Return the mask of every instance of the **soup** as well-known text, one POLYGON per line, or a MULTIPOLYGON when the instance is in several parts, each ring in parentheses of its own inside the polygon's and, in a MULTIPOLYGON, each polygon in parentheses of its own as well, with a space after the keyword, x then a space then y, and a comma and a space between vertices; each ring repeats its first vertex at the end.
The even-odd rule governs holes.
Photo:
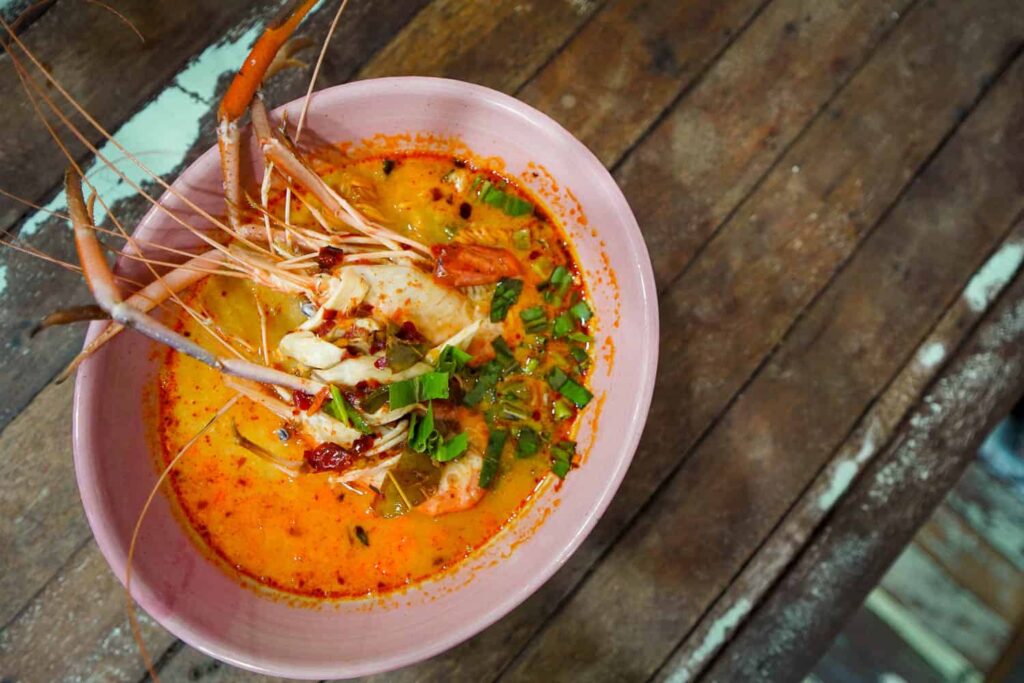
POLYGON ((276 267, 244 244, 231 245, 237 257, 249 260, 256 278, 210 275, 182 295, 194 315, 179 315, 176 330, 205 348, 229 347, 240 356, 324 384, 316 393, 275 389, 225 376, 183 354, 168 351, 161 375, 159 431, 167 464, 235 397, 241 397, 192 444, 169 475, 182 517, 200 543, 230 568, 267 587, 293 594, 333 598, 382 594, 422 580, 460 563, 507 525, 548 480, 565 478, 578 460, 572 440, 578 415, 592 398, 585 385, 592 349, 585 285, 564 232, 540 202, 510 180, 445 155, 397 154, 386 157, 321 161, 315 169, 355 210, 400 238, 430 248, 427 258, 402 243, 394 250, 334 228, 315 199, 278 186, 264 188, 267 223, 247 226, 251 239, 274 245, 276 267))

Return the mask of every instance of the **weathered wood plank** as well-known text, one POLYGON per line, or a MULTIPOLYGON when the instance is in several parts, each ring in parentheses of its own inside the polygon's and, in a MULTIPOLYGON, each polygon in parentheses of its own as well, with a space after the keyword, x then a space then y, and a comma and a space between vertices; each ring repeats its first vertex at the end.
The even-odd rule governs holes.
MULTIPOLYGON (((658 498, 508 674, 511 680, 569 671, 602 678, 642 676, 657 666, 730 580, 853 426, 866 404, 885 386, 912 350, 1021 208, 1016 188, 1022 174, 1017 147, 1004 145, 992 129, 1012 140, 1021 135, 1022 69, 1016 69, 984 108, 911 191, 909 200, 873 236, 871 248, 843 271, 844 286, 830 289, 667 485, 658 498), (565 653, 592 651, 586 644, 597 641, 604 645, 584 662, 565 653), (957 250, 936 250, 934 238, 957 242, 957 250), (967 172, 973 186, 957 192, 967 172)), ((783 336, 776 322, 788 326, 899 192, 900 185, 931 152, 921 136, 925 128, 954 115, 949 104, 977 96, 979 82, 1000 70, 1006 44, 1020 34, 1012 25, 997 39, 994 26, 975 26, 993 41, 980 52, 965 48, 959 36, 973 19, 943 3, 928 3, 912 13, 832 106, 842 108, 843 117, 823 116, 791 152, 809 172, 792 175, 787 164, 770 178, 662 301, 663 340, 661 377, 650 424, 666 426, 646 433, 640 454, 615 503, 636 494, 637 478, 655 458, 677 457, 721 406, 710 396, 729 387, 730 397, 746 377, 733 384, 731 373, 749 373, 783 336), (867 148, 879 130, 905 131, 915 130, 897 160, 892 149, 867 148), (947 77, 940 89, 960 79, 960 85, 942 95, 932 90, 938 81, 922 73, 940 65, 947 77), (908 54, 930 66, 916 74, 904 67, 908 54)), ((935 126, 931 144, 937 145, 949 129, 935 126)), ((1007 11, 1006 5, 990 5, 990 19, 1007 11)))
POLYGON ((611 3, 581 30, 579 36, 518 93, 520 98, 554 117, 584 143, 608 166, 614 165, 679 94, 692 85, 766 3, 762 0, 742 0, 730 2, 653 2, 649 0, 619 0, 611 3))
POLYGON ((898 558, 882 578, 880 585, 894 598, 935 634, 983 671, 988 670, 997 660, 1010 635, 1010 625, 963 587, 958 584, 915 545, 911 544, 898 558))
MULTIPOLYGON (((80 349, 82 330, 78 327, 51 330, 39 338, 29 339, 29 331, 44 314, 61 307, 88 302, 88 294, 77 275, 38 263, 35 259, 4 249, 0 251, 0 310, 0 375, 8 379, 6 399, 0 407, 0 428, 4 427, 80 349)), ((262 11, 234 26, 224 41, 207 49, 177 73, 169 85, 117 131, 136 152, 157 152, 143 159, 171 179, 215 142, 215 105, 270 13, 262 11), (153 132, 173 125, 176 134, 166 142, 152 143, 153 132)), ((352 0, 340 24, 323 73, 324 84, 344 81, 427 1, 401 0, 384 4, 361 0, 352 0)), ((21 228, 23 236, 30 232, 30 243, 64 260, 76 261, 68 229, 61 220, 37 218, 21 228)), ((114 203, 115 212, 127 226, 134 225, 149 206, 109 174, 106 178, 107 199, 124 198, 114 203)), ((308 81, 307 71, 288 70, 275 77, 266 87, 268 102, 283 102, 303 95, 308 81)), ((302 26, 301 33, 321 41, 333 16, 333 5, 327 5, 302 26)), ((75 44, 82 40, 59 25, 46 27, 52 42, 75 44)), ((54 147, 53 142, 35 141, 39 154, 54 147)), ((205 14, 199 13, 188 20, 202 22, 205 14)), ((128 51, 138 60, 139 47, 128 51)), ((110 96, 104 87, 92 90, 110 96)), ((121 82, 112 77, 100 82, 121 82)), ((84 3, 67 3, 76 6, 91 6, 84 3)), ((53 166, 60 173, 64 165, 53 166)), ((190 30, 179 26, 183 34, 190 30)))
MULTIPOLYGON (((760 181, 804 129, 808 121, 858 69, 880 39, 890 31, 911 3, 902 1, 825 3, 808 1, 772 4, 759 18, 756 27, 737 40, 735 46, 718 61, 682 103, 665 118, 615 174, 644 230, 659 287, 671 281, 760 181)), ((843 117, 843 106, 830 107, 828 116, 843 117)), ((799 167, 800 159, 789 159, 788 166, 799 167)), ((815 152, 805 147, 804 157, 815 156, 815 152)))
POLYGON ((826 654, 817 664, 811 674, 823 683, 859 683, 875 679, 879 672, 886 672, 915 683, 943 683, 947 680, 913 652, 887 624, 863 606, 851 618, 826 654))
MULTIPOLYGON (((659 673, 658 680, 681 680, 700 670, 716 653, 731 632, 750 614, 856 478, 883 449, 924 390, 936 376, 951 350, 957 348, 979 319, 987 306, 1008 282, 1008 276, 1001 280, 990 279, 985 285, 985 298, 971 302, 963 295, 947 310, 940 321, 918 345, 911 362, 907 363, 860 419, 857 425, 783 521, 694 628, 659 673)), ((1024 244, 1024 223, 1019 223, 985 265, 998 261, 998 254, 1012 250, 1016 244, 1024 244)))
MULTIPOLYGON (((71 559, 68 570, 43 590, 12 625, 0 632, 0 676, 7 680, 30 681, 85 680, 136 681, 144 670, 128 624, 122 587, 110 571, 95 542, 89 541, 71 559)), ((173 641, 173 637, 140 611, 139 620, 145 642, 151 654, 161 652, 173 641)))
POLYGON ((75 482, 71 451, 71 406, 72 386, 68 384, 46 388, 0 436, 0 479, 3 483, 3 494, 0 498, 0 560, 0 628, 7 624, 54 575, 77 549, 89 538, 90 532, 82 512, 75 482))
POLYGON ((962 473, 984 436, 1024 392, 1024 277, 1018 276, 977 332, 926 395, 890 449, 835 510, 834 521, 809 546, 751 622, 747 624, 707 676, 707 680, 788 680, 807 670, 905 544, 962 473))
POLYGON ((1024 574, 948 505, 942 505, 915 537, 915 541, 925 553, 960 585, 973 593, 986 605, 997 613, 1009 624, 1014 624, 1024 616, 1024 574))
POLYGON ((949 497, 948 504, 973 526, 981 534, 1020 569, 1024 572, 1024 503, 1016 496, 980 467, 971 467, 949 497))
MULTIPOLYGON (((834 70, 823 54, 858 65, 865 59, 893 23, 891 2, 860 3, 852 14, 826 14, 837 25, 813 20, 816 12, 804 2, 788 0, 771 4, 729 49, 723 59, 730 59, 728 81, 750 70, 755 75, 742 78, 750 90, 751 102, 767 93, 771 83, 783 90, 790 88, 789 96, 777 99, 776 110, 796 128, 801 111, 805 121, 841 86, 849 72, 834 70), (787 63, 765 60, 762 50, 775 43, 793 17, 804 19, 810 13, 814 30, 807 32, 802 52, 792 54, 801 61, 796 73, 803 73, 801 80, 781 70, 787 63), (814 93, 802 87, 801 81, 809 78, 822 85, 814 93), (870 41, 856 35, 858 31, 871 31, 870 41), (887 18, 883 25, 878 25, 878 16, 887 18), (822 82, 832 83, 827 89, 822 82)), ((673 464, 680 447, 644 442, 624 486, 594 533, 560 573, 521 607, 478 636, 440 657, 390 676, 386 680, 444 680, 488 674, 505 666, 514 644, 525 643, 563 599, 584 576, 588 567, 599 557, 673 464)), ((662 402, 662 413, 652 417, 650 424, 676 425, 682 405, 671 408, 662 402)), ((686 386, 689 377, 667 369, 663 362, 659 386, 686 386)), ((694 397, 693 406, 707 398, 715 406, 725 405, 727 398, 711 393, 712 386, 705 386, 703 395, 694 397)), ((707 167, 727 163, 730 153, 724 145, 708 153, 722 156, 707 159, 707 167)), ((666 318, 664 307, 662 313, 664 339, 674 336, 678 318, 666 318)), ((692 444, 703 427, 691 431, 687 426, 679 438, 692 444)), ((689 106, 690 98, 704 86, 700 84, 679 104, 680 108, 689 106)), ((644 146, 662 144, 654 135, 640 144, 644 146)), ((659 201, 669 201, 674 189, 662 184, 666 194, 659 201)), ((714 417, 713 408, 699 418, 706 424, 714 417)), ((653 184, 662 182, 657 176, 648 176, 653 184)), ((589 25, 577 40, 589 36, 589 25)), ((634 208, 638 205, 633 195, 628 195, 634 208)), ((532 85, 523 90, 523 94, 533 93, 532 85)), ((566 58, 564 52, 554 62, 566 58)), ((671 218, 682 222, 681 215, 671 218)), ((575 42, 565 52, 574 50, 575 42)))
MULTIPOLYGON (((195 53, 217 39, 243 18, 267 13, 276 3, 272 0, 253 2, 230 0, 213 5, 201 0, 186 0, 174 3, 156 3, 143 0, 124 0, 118 3, 117 10, 130 19, 146 39, 144 45, 117 17, 96 4, 83 2, 58 3, 32 25, 22 38, 30 49, 103 125, 115 127, 163 85, 195 53)), ((0 151, 0 187, 36 202, 57 187, 66 164, 35 115, 5 54, 0 72, 0 91, 6 94, 4 107, 0 111, 0 130, 17 131, 17 135, 7 135, 0 151)), ((0 230, 6 231, 27 209, 0 196, 0 230)), ((71 145, 78 158, 85 150, 79 145, 71 145)), ((88 136, 94 143, 100 140, 99 134, 91 131, 88 136)))
POLYGON ((579 27, 604 4, 606 0, 551 0, 544 2, 465 3, 458 0, 435 0, 384 49, 381 54, 359 72, 358 78, 404 75, 427 75, 460 79, 512 93, 536 73, 579 27))

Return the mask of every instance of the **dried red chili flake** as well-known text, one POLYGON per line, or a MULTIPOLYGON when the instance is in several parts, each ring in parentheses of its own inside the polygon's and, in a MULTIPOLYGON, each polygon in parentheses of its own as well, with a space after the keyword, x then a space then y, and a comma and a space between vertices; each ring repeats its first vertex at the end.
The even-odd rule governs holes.
POLYGON ((324 442, 314 448, 304 452, 304 459, 313 471, 319 472, 343 469, 349 465, 355 454, 332 442, 324 442))
POLYGON ((374 361, 374 366, 378 369, 383 369, 387 367, 388 361, 386 356, 381 356, 374 361))
POLYGON ((370 317, 373 313, 374 309, 373 305, 366 303, 361 303, 352 310, 351 315, 357 318, 363 318, 370 317))
POLYGON ((307 410, 312 405, 314 397, 313 395, 297 390, 293 390, 292 395, 293 405, 300 410, 307 410))
POLYGON ((431 196, 434 201, 438 201, 443 198, 443 194, 440 189, 435 187, 431 189, 431 196))
POLYGON ((427 340, 418 330, 412 321, 405 321, 399 328, 395 336, 399 339, 403 341, 415 344, 425 343, 427 340))
POLYGON ((323 315, 323 321, 314 329, 314 333, 319 337, 323 337, 333 330, 336 325, 336 320, 338 313, 336 310, 326 309, 323 315))
POLYGON ((351 452, 357 455, 360 455, 372 449, 376 439, 373 435, 368 434, 358 437, 353 443, 351 450, 351 452))
POLYGON ((541 256, 541 252, 536 250, 530 252, 529 257, 530 260, 535 260, 541 256))
POLYGON ((467 220, 470 218, 472 211, 472 206, 466 202, 461 202, 459 209, 459 214, 462 219, 467 220))
POLYGON ((366 380, 362 380, 356 383, 354 390, 360 394, 366 394, 370 387, 369 383, 366 380))
POLYGON ((328 270, 342 262, 344 255, 343 250, 332 246, 327 246, 320 249, 315 259, 319 267, 323 270, 328 270))
POLYGON ((370 349, 370 354, 376 354, 384 350, 386 346, 385 341, 382 334, 379 336, 375 336, 371 342, 370 349))

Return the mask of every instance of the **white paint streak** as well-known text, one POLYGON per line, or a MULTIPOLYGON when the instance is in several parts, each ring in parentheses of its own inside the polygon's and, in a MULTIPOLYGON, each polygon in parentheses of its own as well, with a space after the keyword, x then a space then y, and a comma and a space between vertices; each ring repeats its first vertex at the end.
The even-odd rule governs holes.
POLYGON ((6 289, 8 283, 7 276, 7 265, 0 264, 0 294, 2 294, 6 289))
POLYGON ((829 484, 829 487, 819 496, 818 503, 819 508, 823 510, 829 510, 849 487, 858 472, 858 468, 856 464, 852 462, 842 462, 836 467, 829 484))
POLYGON ((739 600, 724 614, 714 622, 701 644, 694 652, 690 660, 667 677, 667 683, 682 683, 689 681, 694 672, 698 670, 707 658, 715 653, 724 643, 730 633, 749 613, 753 605, 750 600, 744 598, 739 600))
POLYGON ((1013 277, 1024 260, 1024 244, 1012 241, 1007 243, 991 256, 970 281, 964 291, 963 296, 968 305, 972 310, 980 312, 986 309, 1013 277))
POLYGON ((931 369, 936 367, 946 358, 946 350, 943 343, 935 341, 928 343, 921 347, 917 355, 917 363, 922 367, 926 369, 931 369))
MULTIPOLYGON (((113 135, 129 151, 143 156, 144 162, 153 172, 163 175, 171 173, 182 164, 188 151, 200 135, 200 119, 213 105, 217 83, 221 76, 237 69, 263 28, 255 24, 236 38, 211 45, 191 61, 158 96, 119 128, 113 135)), ((85 169, 100 196, 109 205, 134 195, 134 190, 112 171, 94 160, 85 169)), ((113 161, 134 182, 140 184, 150 179, 139 168, 123 159, 117 149, 109 142, 100 147, 102 154, 113 161)), ((50 216, 44 211, 39 211, 26 220, 21 231, 23 238, 35 235, 50 216)), ((61 192, 45 208, 51 211, 64 211, 66 207, 64 196, 61 192)), ((101 206, 96 205, 96 222, 101 223, 106 216, 101 206)))

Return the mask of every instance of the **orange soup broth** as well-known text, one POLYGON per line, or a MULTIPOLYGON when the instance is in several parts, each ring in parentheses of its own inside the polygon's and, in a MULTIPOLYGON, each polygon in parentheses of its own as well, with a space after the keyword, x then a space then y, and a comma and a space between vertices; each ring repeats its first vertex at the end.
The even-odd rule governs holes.
MULTIPOLYGON (((508 447, 501 457, 499 477, 483 499, 471 509, 434 518, 415 510, 390 520, 374 515, 374 493, 361 493, 328 483, 328 473, 290 477, 237 442, 235 428, 246 439, 283 458, 301 460, 305 450, 315 445, 295 434, 284 444, 275 435, 283 421, 244 398, 219 419, 179 462, 169 476, 183 520, 197 537, 197 543, 232 569, 264 585, 295 595, 341 598, 382 594, 413 584, 456 565, 486 543, 530 502, 551 469, 546 457, 517 458, 508 447)), ((534 288, 543 271, 561 263, 578 273, 560 229, 541 212, 511 220, 492 207, 474 204, 471 220, 461 219, 458 196, 450 204, 445 186, 437 181, 453 165, 450 157, 400 158, 385 183, 380 159, 362 160, 325 175, 356 205, 360 197, 351 190, 353 178, 376 187, 374 206, 383 214, 384 222, 428 244, 470 240, 465 233, 475 228, 488 236, 487 244, 509 248, 524 262, 522 307, 545 304, 534 288), (514 249, 510 233, 525 228, 549 245, 542 255, 514 249), (544 260, 536 270, 527 264, 544 260)), ((160 436, 166 465, 234 394, 216 371, 180 354, 168 352, 160 379, 160 436)), ((221 331, 260 349, 261 333, 254 297, 260 301, 268 318, 268 348, 275 349, 281 337, 304 320, 296 299, 236 279, 212 276, 185 295, 192 305, 207 310, 221 331)), ((193 319, 182 314, 176 328, 208 348, 224 347, 193 319)), ((518 315, 510 314, 506 323, 505 337, 513 347, 524 335, 518 315)), ((570 420, 554 428, 555 438, 568 438, 577 420, 570 420)), ((474 345, 475 364, 491 356, 489 347, 474 345)), ((313 220, 299 207, 292 216, 296 223, 313 220)), ((280 211, 279 195, 271 205, 280 211)))

